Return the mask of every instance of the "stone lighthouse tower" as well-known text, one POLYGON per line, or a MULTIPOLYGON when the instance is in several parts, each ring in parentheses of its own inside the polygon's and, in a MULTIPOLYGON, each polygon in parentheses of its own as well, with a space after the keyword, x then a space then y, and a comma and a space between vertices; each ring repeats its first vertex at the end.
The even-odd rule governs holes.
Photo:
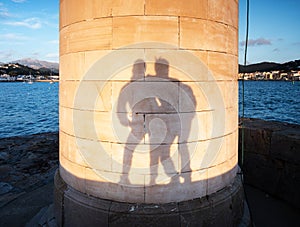
POLYGON ((237 176, 238 109, 237 64, 238 6, 238 0, 126 0, 60 0, 60 167, 55 178, 55 208, 57 224, 61 226, 105 226, 109 225, 178 226, 198 225, 203 226, 234 226, 239 223, 243 213, 243 198, 241 182, 237 176))

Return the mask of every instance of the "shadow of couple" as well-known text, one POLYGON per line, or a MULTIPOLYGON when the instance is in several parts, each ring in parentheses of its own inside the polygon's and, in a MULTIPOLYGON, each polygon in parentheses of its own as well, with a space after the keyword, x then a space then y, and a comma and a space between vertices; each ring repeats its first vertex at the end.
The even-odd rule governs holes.
POLYGON ((119 120, 122 125, 130 128, 130 132, 128 136, 124 147, 122 173, 119 184, 130 185, 129 174, 132 164, 134 152, 139 152, 136 147, 140 144, 148 145, 146 150, 141 151, 150 155, 150 166, 143 160, 139 160, 144 168, 150 169, 149 176, 149 185, 157 184, 159 162, 163 166, 165 175, 173 182, 179 181, 179 176, 183 177, 185 183, 191 182, 190 154, 188 147, 188 138, 190 133, 192 120, 195 114, 196 99, 191 88, 177 79, 169 77, 169 61, 163 58, 158 58, 155 62, 154 66, 155 70, 155 75, 146 75, 146 63, 140 59, 136 60, 133 65, 131 81, 126 84, 122 89, 118 98, 117 109, 117 113, 119 120), (179 157, 175 164, 174 162, 177 156, 172 159, 171 155, 174 144, 179 157))

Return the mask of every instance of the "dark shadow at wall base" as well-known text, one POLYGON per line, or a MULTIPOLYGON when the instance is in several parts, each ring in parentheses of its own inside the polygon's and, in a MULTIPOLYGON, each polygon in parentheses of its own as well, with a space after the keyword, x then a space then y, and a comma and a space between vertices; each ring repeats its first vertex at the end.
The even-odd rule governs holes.
POLYGON ((267 121, 259 119, 243 118, 243 129, 240 125, 239 132, 239 159, 244 156, 243 167, 242 166, 245 183, 257 188, 275 197, 285 201, 299 210, 300 208, 300 154, 300 125, 273 121, 267 121), (242 140, 242 133, 244 133, 244 143, 242 140), (242 141, 244 144, 244 149, 242 152, 242 141))
POLYGON ((205 197, 187 201, 176 203, 156 204, 126 203, 102 199, 93 197, 78 191, 67 185, 60 176, 59 171, 57 171, 54 182, 55 186, 54 204, 55 214, 58 226, 249 226, 250 222, 249 213, 244 205, 244 201, 243 186, 238 175, 232 184, 217 192, 205 197))

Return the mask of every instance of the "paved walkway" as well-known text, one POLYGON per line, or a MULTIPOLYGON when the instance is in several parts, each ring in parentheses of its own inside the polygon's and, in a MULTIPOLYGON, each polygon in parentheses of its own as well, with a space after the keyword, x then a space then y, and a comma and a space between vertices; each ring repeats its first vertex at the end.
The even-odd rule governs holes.
POLYGON ((255 227, 300 227, 300 210, 295 208, 294 208, 285 202, 281 200, 275 198, 265 193, 260 190, 250 186, 246 184, 245 190, 247 195, 248 201, 248 205, 252 215, 253 222, 255 227))
POLYGON ((41 209, 50 205, 53 201, 53 182, 43 186, 35 190, 23 194, 18 197, 0 208, 0 226, 6 227, 18 227, 18 226, 22 227, 26 225, 41 209))

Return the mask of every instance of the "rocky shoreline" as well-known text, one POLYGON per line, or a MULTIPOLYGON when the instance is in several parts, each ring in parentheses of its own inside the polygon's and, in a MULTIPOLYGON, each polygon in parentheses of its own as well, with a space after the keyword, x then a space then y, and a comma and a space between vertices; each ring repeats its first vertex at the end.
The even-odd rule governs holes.
POLYGON ((3 138, 0 139, 0 208, 14 200, 20 196, 43 186, 53 181, 53 178, 55 171, 58 167, 58 151, 59 149, 58 132, 53 132, 49 133, 43 133, 31 135, 3 138))

